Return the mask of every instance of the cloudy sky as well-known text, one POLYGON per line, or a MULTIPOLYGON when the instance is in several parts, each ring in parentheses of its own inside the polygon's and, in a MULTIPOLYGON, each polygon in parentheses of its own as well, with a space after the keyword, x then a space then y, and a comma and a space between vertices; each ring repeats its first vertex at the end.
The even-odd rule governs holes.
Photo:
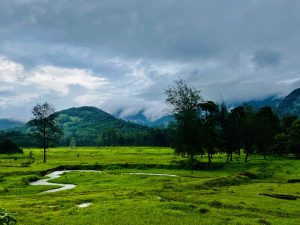
POLYGON ((30 110, 35 103, 47 101, 55 105, 58 110, 74 106, 93 105, 112 113, 122 110, 124 116, 143 110, 147 117, 154 119, 166 113, 164 90, 175 80, 180 78, 200 89, 204 98, 220 101, 221 96, 228 102, 260 99, 273 95, 285 95, 300 85, 300 0, 184 0, 58 0, 0 0, 0 118, 13 118, 24 120, 30 118, 30 110))

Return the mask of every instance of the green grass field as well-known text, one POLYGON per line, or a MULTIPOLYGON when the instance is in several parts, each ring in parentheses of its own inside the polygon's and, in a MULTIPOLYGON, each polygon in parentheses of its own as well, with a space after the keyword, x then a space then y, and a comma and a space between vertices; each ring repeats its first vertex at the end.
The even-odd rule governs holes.
POLYGON ((195 170, 186 169, 183 165, 181 157, 174 156, 173 150, 166 148, 140 147, 113 147, 109 148, 80 148, 76 150, 70 150, 66 148, 55 148, 48 151, 48 160, 47 164, 42 164, 42 151, 38 149, 25 149, 24 155, 0 155, 0 208, 4 208, 15 216, 19 224, 29 225, 38 224, 44 225, 53 224, 83 225, 112 224, 128 225, 139 224, 160 224, 164 225, 173 224, 265 224, 284 225, 300 223, 300 161, 292 158, 285 158, 269 157, 266 161, 260 156, 251 156, 248 163, 243 163, 243 157, 234 156, 234 161, 227 164, 225 155, 216 155, 213 159, 213 165, 208 168, 207 157, 199 158, 200 164, 195 170), (78 185, 73 189, 54 193, 41 194, 42 191, 53 189, 55 186, 29 186, 29 181, 40 177, 48 171, 54 171, 57 167, 71 169, 100 169, 104 173, 74 172, 68 173, 53 181, 61 183, 70 183, 78 185), (135 175, 123 174, 128 172, 162 173, 179 175, 177 177, 135 175), (262 195, 261 194, 281 194, 299 197, 297 200, 288 200, 262 195), (80 208, 76 205, 86 202, 92 202, 88 208, 80 208), (33 163, 29 164, 28 155, 31 150, 35 159, 33 163))

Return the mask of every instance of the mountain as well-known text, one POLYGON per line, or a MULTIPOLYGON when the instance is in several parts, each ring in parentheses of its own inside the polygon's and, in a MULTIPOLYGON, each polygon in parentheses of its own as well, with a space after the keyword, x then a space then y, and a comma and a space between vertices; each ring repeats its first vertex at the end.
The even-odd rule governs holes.
POLYGON ((117 118, 121 118, 127 121, 150 127, 158 127, 162 128, 167 127, 169 123, 175 121, 173 117, 169 115, 163 116, 158 119, 154 120, 151 120, 146 117, 143 112, 143 110, 141 110, 141 111, 135 114, 126 116, 122 116, 122 111, 120 111, 114 114, 117 118))
POLYGON ((300 88, 298 88, 293 91, 282 100, 278 107, 278 112, 281 114, 289 114, 296 115, 300 117, 300 88))
POLYGON ((284 98, 276 95, 272 95, 272 96, 262 99, 258 99, 245 102, 243 104, 252 106, 255 109, 259 109, 265 106, 269 106, 273 108, 275 110, 280 104, 283 99, 284 98))
POLYGON ((18 127, 23 127, 24 125, 25 124, 19 121, 8 119, 0 119, 0 130, 6 130, 18 127))
POLYGON ((106 132, 112 132, 116 137, 116 133, 121 134, 128 135, 134 133, 141 132, 145 132, 151 129, 147 127, 120 119, 117 118, 95 107, 85 106, 84 107, 72 108, 56 112, 58 116, 58 121, 63 129, 64 135, 63 144, 67 145, 70 141, 71 137, 75 137, 77 143, 80 143, 86 145, 91 145, 95 144, 97 138, 102 134, 106 132))

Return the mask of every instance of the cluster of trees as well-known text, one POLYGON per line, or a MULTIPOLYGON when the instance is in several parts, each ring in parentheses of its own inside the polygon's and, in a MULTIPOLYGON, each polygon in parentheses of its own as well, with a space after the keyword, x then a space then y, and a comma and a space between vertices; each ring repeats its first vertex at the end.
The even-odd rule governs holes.
POLYGON ((10 140, 17 144, 17 145, 25 147, 35 146, 34 140, 31 137, 29 133, 25 133, 21 131, 15 130, 11 130, 5 131, 1 130, 0 133, 0 142, 4 141, 5 140, 10 140))
POLYGON ((193 87, 186 84, 183 80, 175 81, 175 86, 169 87, 166 91, 167 98, 166 101, 171 107, 172 113, 176 120, 172 127, 172 145, 175 149, 176 153, 188 156, 192 161, 196 155, 204 155, 206 152, 210 163, 215 152, 227 153, 227 162, 231 160, 233 153, 240 154, 243 149, 245 153, 245 161, 247 162, 249 154, 261 154, 265 159, 268 154, 274 153, 277 154, 285 154, 292 153, 299 157, 300 151, 300 122, 297 117, 291 116, 285 117, 281 119, 273 112, 271 107, 264 107, 257 111, 252 110, 251 107, 241 106, 235 108, 229 111, 224 103, 219 105, 211 101, 204 101, 200 94, 200 91, 193 87))
POLYGON ((100 133, 97 137, 96 142, 97 146, 169 146, 169 142, 167 129, 162 129, 156 128, 150 129, 146 131, 132 132, 124 132, 123 130, 114 128, 109 128, 100 133))

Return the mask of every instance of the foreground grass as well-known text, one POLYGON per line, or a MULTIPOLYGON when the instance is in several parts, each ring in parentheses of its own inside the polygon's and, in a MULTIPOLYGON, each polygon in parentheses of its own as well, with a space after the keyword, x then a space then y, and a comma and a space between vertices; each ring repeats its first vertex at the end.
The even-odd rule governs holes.
POLYGON ((244 163, 242 158, 236 157, 233 162, 226 164, 224 155, 218 155, 213 158, 214 164, 210 168, 206 164, 207 158, 199 159, 202 163, 198 169, 194 170, 185 169, 180 163, 181 157, 175 157, 172 150, 168 148, 130 147, 115 147, 113 148, 83 148, 72 151, 66 148, 51 149, 48 153, 48 160, 47 164, 42 163, 42 151, 37 149, 26 149, 24 155, 0 155, 0 206, 8 210, 14 214, 20 224, 120 224, 230 224, 300 224, 300 205, 299 200, 287 200, 259 195, 263 193, 272 194, 286 194, 300 197, 300 185, 299 181, 300 161, 293 159, 271 157, 266 161, 259 157, 252 157, 248 163, 244 163), (40 192, 54 188, 53 186, 30 186, 28 181, 39 178, 46 171, 54 169, 61 166, 75 168, 85 168, 102 169, 103 173, 70 172, 52 182, 78 184, 75 189, 54 193, 40 194, 40 192), (175 174, 179 177, 166 177, 123 174, 128 172, 147 172, 175 174), (88 208, 78 208, 77 205, 85 202, 93 202, 88 208), (31 150, 35 158, 34 162, 29 164, 28 155, 31 150))

